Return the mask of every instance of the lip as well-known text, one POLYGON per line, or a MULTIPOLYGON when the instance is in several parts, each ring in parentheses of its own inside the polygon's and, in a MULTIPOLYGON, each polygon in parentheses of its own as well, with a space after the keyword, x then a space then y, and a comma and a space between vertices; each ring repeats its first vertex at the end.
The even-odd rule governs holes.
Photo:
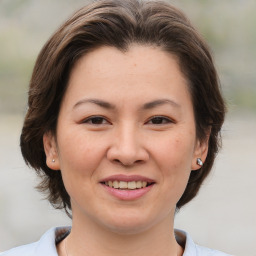
POLYGON ((118 174, 120 175, 115 175, 109 176, 101 180, 100 179, 100 183, 103 183, 109 181, 116 181, 114 180, 121 181, 129 182, 132 181, 145 181, 149 183, 154 183, 156 182, 152 179, 148 178, 144 176, 138 175, 128 175, 118 174))
POLYGON ((143 176, 137 175, 128 175, 130 176, 124 175, 113 175, 106 178, 105 178, 100 181, 100 185, 103 187, 106 192, 117 199, 125 201, 132 201, 141 198, 151 191, 155 184, 155 181, 149 178, 143 176), (125 182, 134 181, 145 181, 149 183, 153 183, 148 186, 143 188, 131 190, 123 189, 125 190, 120 189, 116 189, 108 186, 103 182, 112 181, 116 181, 114 180, 121 181, 127 181, 125 182))

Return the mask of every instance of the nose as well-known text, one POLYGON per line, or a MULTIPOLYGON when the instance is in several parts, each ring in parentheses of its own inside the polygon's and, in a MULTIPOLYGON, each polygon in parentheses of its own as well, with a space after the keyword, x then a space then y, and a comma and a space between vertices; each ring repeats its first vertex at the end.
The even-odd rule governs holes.
POLYGON ((127 125, 123 125, 123 127, 119 128, 113 135, 113 139, 110 147, 107 153, 107 157, 110 161, 121 164, 124 166, 132 166, 136 164, 145 162, 149 159, 149 155, 144 145, 143 136, 135 129, 127 125))

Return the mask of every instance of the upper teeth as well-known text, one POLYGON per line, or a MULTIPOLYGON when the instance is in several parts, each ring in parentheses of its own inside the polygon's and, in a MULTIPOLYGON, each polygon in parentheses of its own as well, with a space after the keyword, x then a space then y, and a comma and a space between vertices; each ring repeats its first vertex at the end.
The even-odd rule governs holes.
POLYGON ((145 181, 132 181, 128 182, 124 181, 106 181, 105 184, 106 185, 110 187, 112 187, 118 189, 134 189, 143 188, 147 186, 147 182, 145 181))

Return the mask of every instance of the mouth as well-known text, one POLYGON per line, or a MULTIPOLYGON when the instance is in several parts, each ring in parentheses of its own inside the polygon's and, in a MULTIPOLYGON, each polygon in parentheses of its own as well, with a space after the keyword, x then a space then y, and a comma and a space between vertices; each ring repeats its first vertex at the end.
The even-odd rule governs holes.
POLYGON ((142 180, 133 181, 129 181, 109 180, 111 181, 100 182, 103 184, 111 188, 122 190, 135 190, 145 188, 154 184, 154 182, 149 182, 142 180))
POLYGON ((106 192, 119 200, 126 201, 130 201, 137 200, 140 198, 144 198, 144 196, 152 191, 154 191, 153 188, 156 183, 156 181, 151 179, 150 178, 139 175, 125 175, 119 174, 121 175, 113 175, 101 180, 100 183, 105 189, 105 193, 106 192))

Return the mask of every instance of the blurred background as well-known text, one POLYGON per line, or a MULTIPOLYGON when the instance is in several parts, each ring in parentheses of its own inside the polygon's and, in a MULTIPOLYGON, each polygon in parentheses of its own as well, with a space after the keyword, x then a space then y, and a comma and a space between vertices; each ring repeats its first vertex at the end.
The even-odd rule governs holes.
MULTIPOLYGON (((212 173, 204 183, 200 192, 196 199, 183 208, 176 216, 175 226, 189 232, 197 243, 236 255, 256 256, 256 188, 255 184, 256 176, 256 30, 256 0, 224 0, 220 1, 212 0, 174 0, 170 2, 184 10, 191 20, 208 42, 211 47, 222 84, 222 88, 228 104, 228 115, 223 130, 223 148, 218 157, 212 173)), ((25 166, 19 148, 19 137, 26 108, 28 84, 37 55, 45 42, 58 26, 69 16, 87 2, 80 0, 0 0, 0 252, 12 247, 38 240, 43 233, 52 226, 69 225, 70 221, 63 212, 53 209, 34 188, 38 181, 34 171, 25 166)))

